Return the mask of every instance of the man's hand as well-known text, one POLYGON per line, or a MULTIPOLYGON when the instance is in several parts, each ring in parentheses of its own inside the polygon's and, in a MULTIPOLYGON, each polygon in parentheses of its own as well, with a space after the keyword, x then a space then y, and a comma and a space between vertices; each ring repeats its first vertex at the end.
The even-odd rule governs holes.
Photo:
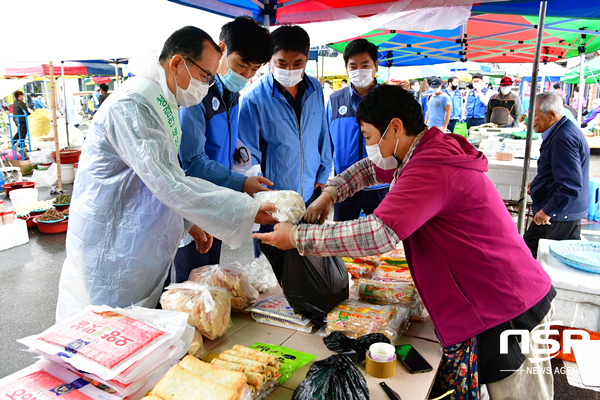
POLYGON ((538 225, 551 225, 550 221, 551 217, 545 214, 546 213, 542 210, 541 210, 535 215, 534 219, 534 223, 538 225))
POLYGON ((314 188, 315 191, 317 188, 321 188, 322 191, 324 189, 326 185, 325 184, 315 183, 314 188))
POLYGON ((190 229, 189 233, 196 242, 196 249, 202 254, 207 253, 210 249, 213 243, 213 237, 209 234, 204 231, 200 228, 195 225, 190 229))
POLYGON ((262 185, 273 186, 273 183, 269 180, 261 176, 253 176, 246 178, 242 188, 243 192, 251 196, 258 192, 264 191, 268 191, 269 189, 262 185))
POLYGON ((531 181, 528 185, 527 192, 528 195, 531 195, 531 181))
POLYGON ((262 205, 261 206, 255 218, 255 223, 262 225, 273 225, 278 223, 268 212, 274 212, 276 209, 276 205, 267 203, 262 205))
POLYGON ((287 250, 295 248, 292 244, 290 238, 290 233, 294 226, 289 223, 279 223, 274 226, 274 231, 267 233, 256 233, 252 235, 253 238, 261 240, 265 244, 273 246, 282 250, 287 250))
POLYGON ((305 222, 310 223, 314 223, 319 221, 319 224, 323 224, 326 220, 329 214, 334 203, 334 201, 330 194, 324 191, 307 209, 304 215, 305 222))

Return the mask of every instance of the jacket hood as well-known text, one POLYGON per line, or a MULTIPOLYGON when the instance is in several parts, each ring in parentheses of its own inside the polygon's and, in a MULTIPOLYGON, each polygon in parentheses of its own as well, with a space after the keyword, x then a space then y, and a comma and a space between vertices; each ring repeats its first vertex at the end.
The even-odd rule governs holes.
POLYGON ((476 149, 465 137, 453 134, 446 134, 435 128, 431 128, 423 137, 415 150, 413 155, 406 167, 426 164, 447 165, 484 172, 488 172, 488 161, 484 154, 476 149))

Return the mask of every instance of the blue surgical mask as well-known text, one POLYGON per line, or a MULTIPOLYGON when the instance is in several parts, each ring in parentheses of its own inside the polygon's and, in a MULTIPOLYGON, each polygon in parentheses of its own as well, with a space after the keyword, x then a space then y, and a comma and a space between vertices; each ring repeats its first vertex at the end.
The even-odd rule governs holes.
POLYGON ((226 55, 226 60, 228 68, 228 72, 224 76, 220 75, 221 80, 224 86, 232 93, 236 93, 244 89, 249 79, 248 79, 232 70, 229 66, 228 61, 228 55, 226 55))

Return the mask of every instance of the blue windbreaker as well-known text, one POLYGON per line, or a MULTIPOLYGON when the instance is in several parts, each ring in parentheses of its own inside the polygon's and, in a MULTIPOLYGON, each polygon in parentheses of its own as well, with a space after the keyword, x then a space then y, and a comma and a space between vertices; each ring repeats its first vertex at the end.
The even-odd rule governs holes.
POLYGON ((193 176, 240 192, 247 177, 231 170, 233 163, 233 155, 235 151, 237 138, 239 109, 239 93, 232 93, 225 99, 223 95, 223 85, 218 77, 215 84, 211 86, 206 96, 200 104, 188 108, 182 107, 179 112, 182 132, 181 143, 179 154, 183 169, 188 176, 193 176), (228 113, 225 103, 227 100, 231 105, 228 113))
POLYGON ((294 110, 275 86, 271 71, 250 87, 241 99, 238 132, 240 140, 250 149, 254 164, 260 164, 263 175, 275 184, 270 189, 281 190, 294 190, 301 194, 305 201, 311 200, 315 183, 326 183, 331 170, 332 162, 331 146, 326 118, 323 91, 317 80, 305 74, 304 77, 307 87, 302 99, 303 105, 300 125, 298 122, 294 110))
MULTIPOLYGON (((367 157, 366 146, 366 141, 360 131, 360 128, 356 120, 356 113, 358 106, 353 95, 354 91, 352 85, 350 85, 335 92, 331 95, 327 108, 327 120, 329 124, 329 132, 332 140, 333 158, 335 173, 339 174, 360 160, 367 157)), ((364 190, 379 189, 390 185, 376 185, 364 190)))
MULTIPOLYGON (((467 92, 466 107, 467 105, 467 113, 466 118, 485 118, 485 113, 488 105, 483 103, 477 94, 475 89, 472 89, 467 92)), ((491 91, 487 88, 483 88, 482 91, 483 95, 491 98, 491 92, 488 96, 488 91, 491 91)))

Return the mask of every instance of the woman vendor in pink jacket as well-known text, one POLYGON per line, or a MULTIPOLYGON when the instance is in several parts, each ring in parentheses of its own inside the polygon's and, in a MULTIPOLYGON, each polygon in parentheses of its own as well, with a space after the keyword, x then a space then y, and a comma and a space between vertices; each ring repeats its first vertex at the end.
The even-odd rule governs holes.
POLYGON ((534 369, 540 373, 512 372, 530 367, 550 367, 550 360, 532 364, 529 358, 548 358, 548 346, 532 345, 529 353, 522 353, 515 336, 509 336, 508 355, 500 352, 500 334, 508 329, 525 329, 531 331, 541 324, 550 321, 553 314, 552 300, 556 294, 549 277, 527 248, 495 187, 485 174, 488 169, 488 160, 462 136, 442 133, 438 128, 426 128, 420 106, 411 94, 397 86, 381 85, 365 96, 358 107, 357 119, 366 140, 368 156, 337 176, 305 213, 306 222, 325 221, 333 205, 372 185, 390 183, 390 191, 372 215, 352 221, 320 225, 279 223, 271 233, 253 235, 265 243, 285 250, 295 248, 303 255, 338 256, 361 256, 381 254, 393 250, 402 240, 412 276, 422 300, 430 315, 445 353, 439 372, 443 390, 455 389, 452 399, 479 399, 487 391, 491 399, 553 399, 553 378, 544 368, 534 369))

